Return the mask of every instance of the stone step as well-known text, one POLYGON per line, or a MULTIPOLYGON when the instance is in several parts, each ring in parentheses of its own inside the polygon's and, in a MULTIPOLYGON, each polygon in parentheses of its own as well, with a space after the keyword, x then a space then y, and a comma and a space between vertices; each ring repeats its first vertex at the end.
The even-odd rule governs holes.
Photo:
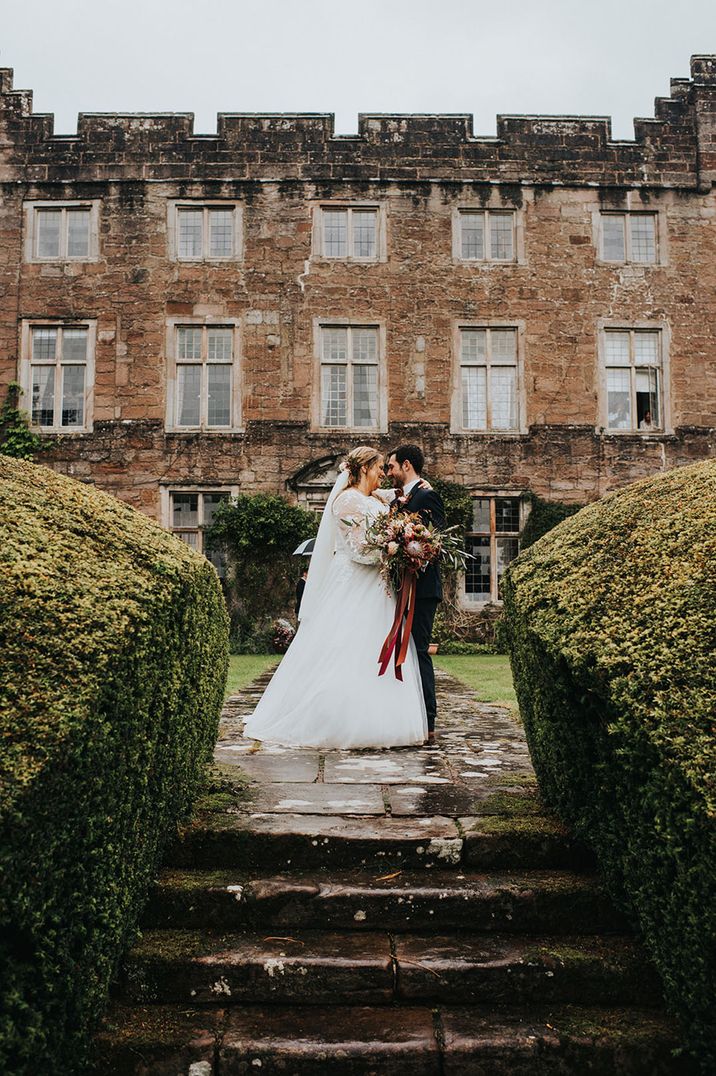
POLYGON ((672 1021, 659 1013, 637 1009, 606 1009, 542 1005, 526 1011, 488 1006, 431 1009, 411 1006, 286 1008, 277 1006, 219 1010, 157 1006, 126 1008, 117 1004, 109 1010, 96 1040, 93 1076, 244 1076, 248 1073, 288 1076, 499 1076, 600 1076, 628 1073, 632 1076, 690 1076, 693 1070, 687 1061, 671 1056, 680 1039, 672 1021))
POLYGON ((623 1004, 660 1005, 661 996, 658 978, 640 946, 632 938, 620 936, 530 936, 501 934, 424 936, 419 934, 294 932, 272 935, 170 930, 149 931, 127 956, 118 991, 126 1000, 139 1003, 223 1004, 275 1002, 289 1004, 387 1004, 395 1000, 427 999, 459 1003, 499 1003, 577 1001, 581 1004, 618 1005, 623 1004))
POLYGON ((441 816, 406 818, 289 814, 213 814, 197 817, 184 830, 164 861, 170 867, 266 869, 278 873, 298 867, 302 869, 376 866, 384 869, 454 867, 469 865, 481 870, 557 869, 593 868, 593 856, 558 822, 550 817, 536 816, 518 818, 490 816, 455 819, 441 816))
POLYGON ((300 929, 418 931, 495 931, 551 934, 625 932, 630 928, 594 875, 560 871, 541 871, 478 873, 468 868, 464 870, 418 871, 401 870, 378 874, 363 871, 297 872, 282 876, 248 876, 242 871, 163 871, 144 914, 144 927, 224 930, 263 929, 279 933, 300 929))

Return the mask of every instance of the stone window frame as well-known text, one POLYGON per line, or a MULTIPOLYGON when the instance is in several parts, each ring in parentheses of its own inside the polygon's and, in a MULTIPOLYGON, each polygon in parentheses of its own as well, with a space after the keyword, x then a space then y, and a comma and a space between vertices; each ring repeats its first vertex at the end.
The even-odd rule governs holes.
POLYGON ((498 196, 494 195, 489 199, 488 204, 474 203, 462 201, 452 209, 452 260, 455 265, 469 266, 477 268, 501 266, 508 267, 527 264, 526 252, 524 211, 518 207, 503 204, 498 201, 498 196), (463 258, 462 253, 462 237, 461 222, 464 214, 476 212, 488 213, 511 213, 513 217, 513 257, 509 259, 501 259, 485 258, 481 259, 463 258))
POLYGON ((386 350, 386 324, 382 319, 349 317, 314 317, 313 322, 314 352, 314 372, 311 413, 311 432, 324 432, 328 431, 350 435, 364 436, 369 434, 388 433, 388 380, 386 350), (369 327, 378 329, 378 424, 374 427, 356 426, 325 426, 321 424, 321 393, 322 345, 321 329, 334 327, 345 328, 364 328, 369 327))
MULTIPOLYGON (((88 329, 85 369, 84 408, 84 423, 82 427, 70 427, 56 424, 50 427, 32 425, 32 429, 49 436, 76 436, 93 432, 97 329, 97 318, 23 318, 20 327, 20 346, 19 381, 25 398, 28 402, 28 410, 31 422, 32 410, 32 333, 34 328, 84 328, 88 329)), ((62 367, 62 360, 55 361, 55 369, 62 367)), ((56 412, 61 415, 61 396, 60 405, 56 412)), ((59 399, 56 392, 55 399, 59 399)))
POLYGON ((525 343, 525 322, 521 319, 488 319, 455 319, 453 323, 452 340, 453 359, 452 366, 451 418, 450 433, 466 437, 514 438, 527 433, 526 410, 525 343), (490 429, 481 430, 465 428, 462 424, 462 390, 461 331, 467 329, 509 329, 516 330, 517 336, 517 426, 511 429, 490 429))
MULTIPOLYGON (((516 537, 518 544, 518 554, 520 550, 520 538, 524 530, 531 508, 525 489, 511 490, 504 488, 487 490, 470 488, 469 492, 474 500, 490 500, 490 573, 491 579, 490 594, 470 596, 465 591, 465 573, 461 571, 459 579, 458 600, 460 607, 466 610, 479 611, 489 606, 502 607, 502 601, 499 597, 499 579, 497 573, 497 542, 499 538, 511 539, 516 537), (515 531, 497 531, 496 524, 495 502, 500 499, 519 499, 519 529, 515 531)), ((466 547, 469 546, 469 537, 487 537, 486 533, 466 529, 466 547)))
POLYGON ((312 206, 312 241, 311 260, 329 264, 344 263, 370 265, 387 262, 387 216, 385 203, 378 201, 370 200, 322 199, 312 206), (370 258, 352 255, 340 256, 327 255, 323 253, 323 209, 344 210, 359 210, 372 210, 377 212, 376 235, 376 255, 370 258))
MULTIPOLYGON (((162 483, 159 490, 160 498, 160 518, 162 526, 167 530, 174 534, 184 528, 173 528, 172 509, 172 499, 175 494, 196 494, 201 498, 205 495, 212 494, 226 494, 228 499, 239 496, 239 485, 235 483, 231 484, 220 483, 210 484, 192 484, 186 485, 179 482, 175 483, 162 483)), ((199 500, 199 520, 196 530, 199 536, 196 548, 202 555, 207 556, 204 548, 203 515, 203 499, 199 500)), ((215 563, 221 579, 223 577, 215 563)))
MULTIPOLYGON (((24 227, 23 261, 30 264, 85 264, 97 262, 100 258, 99 245, 99 221, 101 204, 100 199, 32 199, 23 201, 24 227), (81 209, 85 208, 90 210, 89 233, 89 254, 80 256, 70 256, 66 252, 57 256, 43 257, 36 253, 38 233, 37 224, 37 212, 44 209, 61 210, 81 209)), ((65 239, 65 252, 67 231, 65 223, 68 215, 63 212, 63 232, 65 239)))
POLYGON ((651 269, 669 264, 668 253, 668 226, 666 208, 659 206, 649 206, 644 204, 636 191, 627 192, 623 205, 602 205, 592 208, 592 240, 596 255, 596 263, 605 267, 618 268, 628 267, 638 269, 651 269), (621 215, 626 216, 649 215, 655 218, 656 259, 651 262, 634 261, 629 256, 630 237, 627 229, 626 256, 624 260, 619 261, 603 258, 603 220, 605 215, 621 215))
POLYGON ((671 337, 668 322, 660 320, 599 319, 597 323, 597 375, 596 382, 598 386, 598 424, 595 431, 599 434, 611 437, 662 437, 673 433, 671 410, 670 375, 670 345, 671 337), (661 429, 651 431, 641 430, 637 428, 626 430, 612 429, 608 428, 608 409, 606 347, 605 349, 606 333, 610 330, 614 331, 633 332, 646 331, 659 333, 661 350, 661 398, 662 420, 661 429))
POLYGON ((165 361, 166 375, 166 394, 165 431, 173 434, 206 435, 210 436, 244 432, 243 421, 243 387, 242 332, 241 320, 235 317, 207 316, 173 316, 166 319, 165 361), (177 426, 175 420, 177 381, 177 365, 176 356, 177 328, 182 326, 208 328, 232 328, 234 333, 232 371, 233 375, 231 401, 233 421, 230 426, 177 426))
MULTIPOLYGON (((186 198, 184 199, 169 199, 167 203, 167 242, 169 259, 181 265, 241 263, 244 258, 244 202, 234 199, 218 199, 186 198), (212 209, 228 209, 232 209, 234 216, 234 252, 230 255, 212 255, 207 252, 198 257, 180 257, 178 249, 178 214, 181 209, 203 210, 205 222, 208 218, 208 211, 212 209)), ((205 224, 203 231, 203 246, 206 251, 208 245, 208 231, 205 224)))

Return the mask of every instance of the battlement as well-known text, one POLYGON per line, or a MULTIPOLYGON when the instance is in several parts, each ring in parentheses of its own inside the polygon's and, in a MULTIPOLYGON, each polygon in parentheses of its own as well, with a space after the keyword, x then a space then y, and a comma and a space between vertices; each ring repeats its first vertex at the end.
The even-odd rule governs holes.
POLYGON ((634 119, 634 140, 612 140, 610 117, 590 116, 498 115, 495 135, 474 135, 471 114, 359 114, 356 135, 336 135, 332 113, 285 114, 219 113, 216 134, 195 134, 193 113, 80 113, 76 135, 55 135, 53 115, 32 113, 32 91, 13 89, 13 70, 0 68, 0 179, 22 178, 29 168, 36 178, 52 179, 58 168, 65 179, 152 178, 199 178, 204 164, 215 178, 365 179, 457 179, 479 181, 545 181, 575 183, 679 185, 703 188, 716 181, 716 56, 706 55, 691 58, 691 78, 672 79, 669 97, 656 97, 654 117, 634 119))

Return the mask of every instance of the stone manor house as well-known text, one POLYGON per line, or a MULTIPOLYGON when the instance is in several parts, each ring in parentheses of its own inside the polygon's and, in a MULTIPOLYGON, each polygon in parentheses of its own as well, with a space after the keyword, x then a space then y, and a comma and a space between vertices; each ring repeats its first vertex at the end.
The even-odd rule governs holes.
POLYGON ((500 116, 495 137, 474 136, 469 115, 361 115, 356 136, 335 136, 330 114, 220 114, 216 135, 194 134, 191 114, 80 115, 77 135, 54 135, 52 115, 32 114, 32 93, 13 89, 11 70, 0 69, 0 394, 17 379, 34 426, 52 441, 43 461, 132 503, 197 547, 218 501, 237 491, 273 491, 319 507, 333 479, 338 457, 365 441, 387 449, 404 439, 423 443, 430 474, 461 482, 474 494, 473 563, 461 589, 464 606, 478 610, 497 600, 500 573, 518 549, 530 492, 546 499, 581 503, 643 476, 714 454, 716 415, 716 56, 696 56, 688 79, 672 80, 670 97, 656 99, 655 118, 635 120, 635 140, 612 140, 608 118, 500 116))

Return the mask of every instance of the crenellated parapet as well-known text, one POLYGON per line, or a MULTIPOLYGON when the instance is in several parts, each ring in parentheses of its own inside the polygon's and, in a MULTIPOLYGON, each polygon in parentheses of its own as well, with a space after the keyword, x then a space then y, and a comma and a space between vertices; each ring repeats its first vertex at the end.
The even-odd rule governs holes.
POLYGON ((671 81, 670 96, 656 98, 654 117, 634 120, 634 140, 613 140, 609 118, 581 116, 498 115, 496 136, 475 136, 472 115, 360 115, 357 135, 335 135, 333 114, 219 114, 216 134, 195 134, 192 113, 140 114, 81 113, 76 135, 54 135, 53 115, 32 113, 32 91, 14 89, 11 69, 0 69, 0 179, 73 180, 214 178, 218 179, 395 180, 458 179, 464 181, 659 186, 707 189, 716 181, 716 56, 693 56, 690 78, 671 81))

